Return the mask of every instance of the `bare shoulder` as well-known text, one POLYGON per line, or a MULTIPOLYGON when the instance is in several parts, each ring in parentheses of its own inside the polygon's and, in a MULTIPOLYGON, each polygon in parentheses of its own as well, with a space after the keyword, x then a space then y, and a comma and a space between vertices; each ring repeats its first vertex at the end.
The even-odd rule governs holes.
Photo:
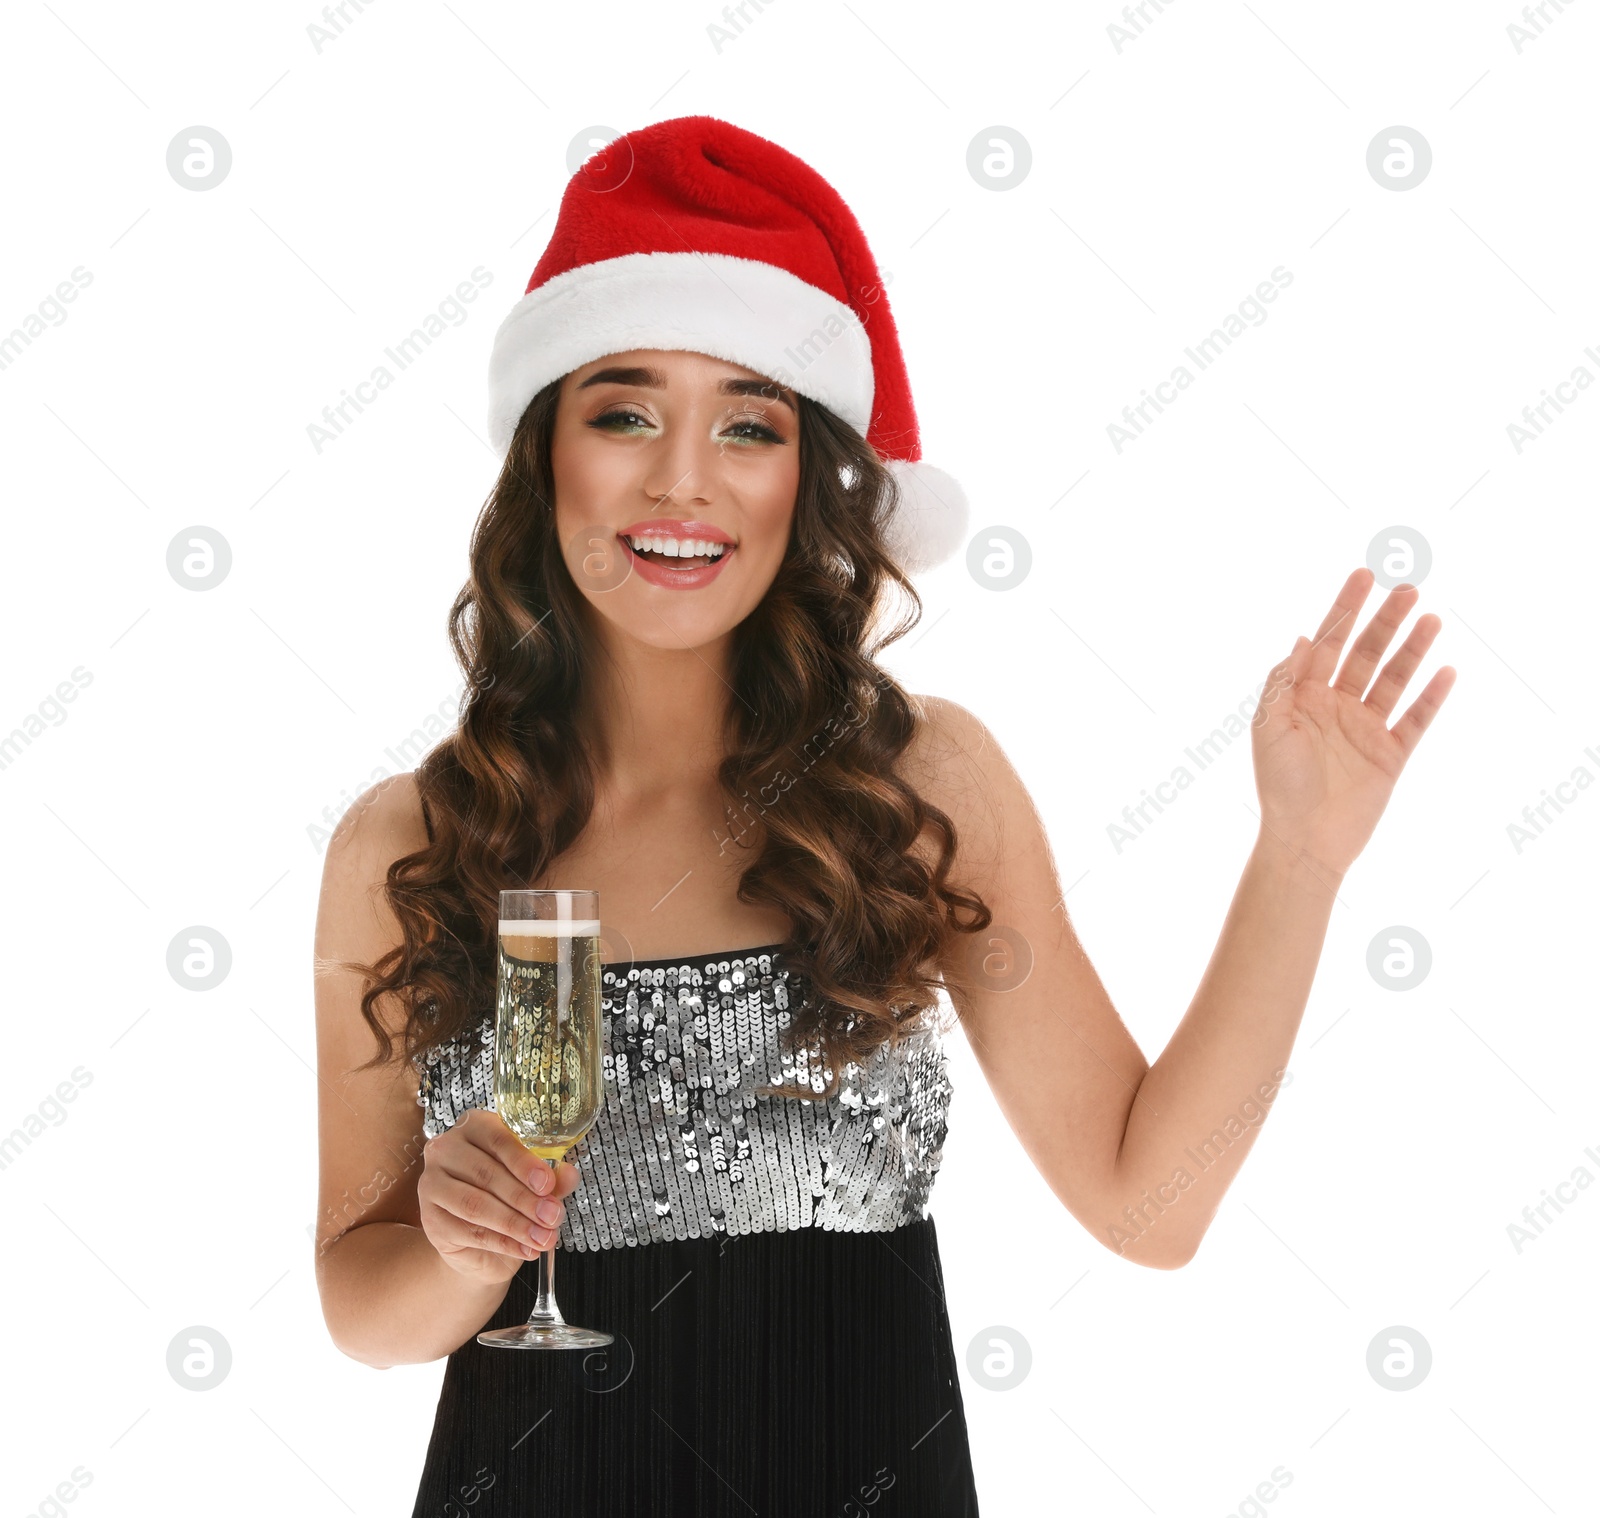
MULTIPOLYGON (((1041 945, 1071 934, 1070 924, 1054 921, 1053 905, 1062 899, 1056 866, 1038 808, 996 736, 982 719, 959 703, 940 697, 912 696, 919 718, 918 733, 903 757, 902 778, 948 817, 955 840, 947 883, 981 898, 999 927, 980 940, 986 955, 1009 953, 1018 938, 1041 945)), ((963 939, 949 943, 942 969, 971 1035, 977 1038, 984 1006, 961 994, 960 981, 971 970, 972 940, 963 939)), ((927 829, 916 845, 917 856, 930 868, 936 866, 938 839, 927 829)), ((991 1013, 1002 1009, 1007 999, 990 997, 986 1004, 991 1013)))
POLYGON ((413 772, 405 772, 384 778, 362 792, 340 818, 329 841, 327 855, 330 863, 337 854, 345 869, 376 854, 386 854, 390 860, 427 846, 428 836, 417 779, 413 772))
POLYGON ((987 876, 999 862, 1007 836, 1037 815, 1023 782, 990 729, 977 715, 952 699, 915 694, 910 698, 918 717, 917 733, 902 759, 902 776, 931 804, 948 814, 958 838, 958 856, 964 867, 962 874, 987 876))
POLYGON ((318 1067, 319 1197, 317 1268, 334 1240, 348 1229, 373 1220, 417 1224, 416 1177, 423 1140, 415 1071, 398 1051, 407 1013, 403 1002, 394 996, 377 997, 372 1010, 390 1040, 390 1058, 372 1068, 361 1068, 382 1048, 361 1009, 369 968, 403 942, 403 933, 384 891, 388 869, 396 859, 426 846, 427 838, 415 776, 407 773, 387 778, 364 791, 337 824, 326 850, 314 942, 314 977, 318 1067))
POLYGON ((920 719, 919 726, 920 732, 934 739, 938 746, 951 746, 974 751, 985 749, 993 743, 993 735, 977 715, 959 703, 947 697, 909 692, 908 697, 920 719))
POLYGON ((949 811, 952 806, 966 812, 983 809, 986 788, 999 783, 1004 789, 1021 783, 993 731, 974 713, 950 698, 913 694, 910 698, 918 717, 916 735, 903 757, 905 778, 949 811))
POLYGON ((362 792, 336 825, 325 852, 316 937, 318 979, 333 972, 333 960, 373 962, 401 940, 399 925, 383 894, 389 866, 397 859, 426 847, 428 836, 415 775, 408 772, 385 778, 362 792))

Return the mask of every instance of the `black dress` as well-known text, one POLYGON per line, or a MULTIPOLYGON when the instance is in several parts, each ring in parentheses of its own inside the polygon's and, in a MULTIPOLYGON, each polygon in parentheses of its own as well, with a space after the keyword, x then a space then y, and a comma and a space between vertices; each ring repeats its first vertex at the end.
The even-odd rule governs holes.
MULTIPOLYGON (((599 1119, 567 1157, 582 1172, 557 1240, 556 1296, 567 1321, 612 1332, 614 1343, 596 1350, 512 1350, 465 1342, 449 1356, 413 1518, 613 1518, 898 1514, 913 1518, 972 1518, 978 1508, 929 1190, 939 1165, 950 1093, 944 1046, 948 1026, 930 1022, 865 1065, 849 1064, 840 1092, 826 1101, 755 1094, 757 1084, 826 1085, 820 1061, 780 1050, 777 1036, 804 990, 774 945, 685 961, 636 961, 604 970, 605 1094, 599 1119)), ((492 1107, 492 1016, 476 1034, 431 1052, 418 1075, 429 1138, 475 1106, 492 1107)), ((487 1328, 521 1324, 533 1308, 537 1261, 526 1261, 487 1328)))

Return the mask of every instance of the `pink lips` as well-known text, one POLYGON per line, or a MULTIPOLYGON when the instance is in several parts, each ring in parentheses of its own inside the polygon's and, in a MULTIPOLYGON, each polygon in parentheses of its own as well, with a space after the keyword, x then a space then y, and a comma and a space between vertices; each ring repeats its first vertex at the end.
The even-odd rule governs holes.
POLYGON ((735 542, 726 531, 711 524, 696 520, 653 518, 642 520, 618 530, 620 536, 669 537, 682 541, 707 541, 731 545, 735 542))
MULTIPOLYGON (((701 530, 682 534, 692 540, 726 542, 730 544, 716 562, 693 568, 680 569, 646 559, 636 552, 624 536, 618 535, 636 573, 648 583, 666 588, 684 590, 701 588, 711 583, 738 550, 724 534, 715 529, 705 530, 702 524, 692 524, 701 530)), ((662 524, 652 524, 658 532, 662 524)))

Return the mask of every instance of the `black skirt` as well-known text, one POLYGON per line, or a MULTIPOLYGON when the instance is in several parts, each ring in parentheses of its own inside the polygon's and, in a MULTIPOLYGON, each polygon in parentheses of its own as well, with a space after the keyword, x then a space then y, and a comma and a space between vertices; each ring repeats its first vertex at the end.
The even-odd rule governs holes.
MULTIPOLYGON (((888 1232, 844 1232, 811 1228, 583 1251, 557 1250, 556 1297, 568 1322, 612 1332, 614 1344, 595 1350, 514 1350, 465 1342, 449 1358, 412 1518, 722 1518, 894 1518, 975 1518, 978 1507, 934 1223, 930 1216, 888 1232)), ((528 1261, 487 1328, 524 1322, 533 1306, 537 1261, 528 1261)))

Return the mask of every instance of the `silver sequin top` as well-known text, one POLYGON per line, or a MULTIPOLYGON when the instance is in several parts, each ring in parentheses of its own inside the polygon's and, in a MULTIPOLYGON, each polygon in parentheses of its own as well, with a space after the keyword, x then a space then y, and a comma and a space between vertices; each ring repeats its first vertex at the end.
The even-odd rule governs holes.
MULTIPOLYGON (((777 1041, 805 994, 775 945, 690 961, 641 961, 602 970, 604 1103, 593 1127, 566 1155, 584 1177, 568 1202, 558 1246, 578 1251, 669 1240, 809 1227, 883 1232, 923 1218, 942 1154, 950 1095, 943 1016, 929 1014, 892 1049, 882 1044, 865 1066, 849 1061, 838 1092, 826 1101, 757 1094, 758 1085, 804 1082, 820 1093, 828 1083, 815 1042, 786 1056, 777 1041)), ((474 1032, 431 1050, 417 1066, 424 1135, 432 1139, 474 1107, 494 1108, 492 1066, 494 1027, 491 1012, 474 1032)))

